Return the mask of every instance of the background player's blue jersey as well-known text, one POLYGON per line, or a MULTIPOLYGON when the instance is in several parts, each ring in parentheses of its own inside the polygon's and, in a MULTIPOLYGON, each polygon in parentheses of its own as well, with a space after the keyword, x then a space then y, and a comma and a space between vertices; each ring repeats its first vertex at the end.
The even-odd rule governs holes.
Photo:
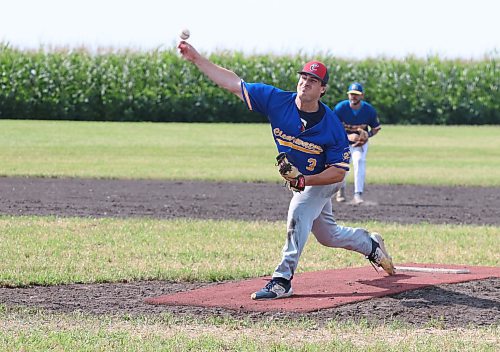
POLYGON ((350 154, 348 140, 344 129, 339 119, 329 107, 320 102, 325 108, 325 116, 318 124, 304 131, 295 100, 297 93, 284 91, 273 86, 260 83, 247 83, 242 80, 242 92, 244 100, 250 110, 258 112, 266 116, 271 124, 274 139, 279 152, 286 152, 289 159, 304 175, 317 174, 325 170, 327 166, 339 167, 347 171, 349 170, 350 154))
POLYGON ((378 119, 376 110, 374 109, 372 105, 364 101, 361 101, 361 108, 356 111, 351 108, 349 104, 349 100, 345 100, 340 102, 335 106, 334 111, 339 118, 342 122, 347 133, 357 133, 357 129, 361 128, 368 131, 368 125, 373 129, 380 129, 380 123, 378 119))

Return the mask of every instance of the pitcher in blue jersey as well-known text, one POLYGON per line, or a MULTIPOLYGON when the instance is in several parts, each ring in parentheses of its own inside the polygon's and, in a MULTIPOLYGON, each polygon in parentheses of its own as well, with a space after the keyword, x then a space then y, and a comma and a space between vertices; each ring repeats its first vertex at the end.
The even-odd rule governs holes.
POLYGON ((339 119, 331 109, 319 100, 326 93, 329 73, 324 64, 317 61, 308 62, 298 73, 299 77, 296 92, 290 92, 262 83, 247 83, 232 71, 228 70, 213 63, 198 53, 196 49, 185 41, 180 41, 178 47, 180 54, 194 65, 217 85, 235 95, 244 102, 249 109, 265 115, 271 124, 271 131, 279 153, 286 153, 287 158, 296 168, 300 182, 290 184, 294 194, 289 205, 287 224, 287 237, 282 252, 282 259, 275 269, 271 279, 265 287, 251 295, 252 299, 263 300, 287 297, 292 295, 292 280, 305 244, 311 231, 321 244, 329 247, 349 249, 365 255, 370 262, 382 268, 390 275, 394 274, 394 266, 379 233, 369 233, 366 229, 346 227, 337 224, 333 215, 331 198, 338 190, 349 168, 350 156, 348 140, 344 129, 339 119))
MULTIPOLYGON (((364 190, 366 170, 366 159, 368 151, 368 139, 375 135, 380 131, 381 127, 376 111, 373 106, 363 100, 364 96, 363 86, 360 83, 356 82, 350 85, 347 92, 348 99, 340 102, 335 106, 334 111, 342 122, 348 136, 354 172, 354 197, 353 202, 358 205, 364 202, 362 197, 364 190)), ((345 202, 345 192, 346 184, 344 179, 343 185, 337 193, 336 200, 340 202, 345 202)))

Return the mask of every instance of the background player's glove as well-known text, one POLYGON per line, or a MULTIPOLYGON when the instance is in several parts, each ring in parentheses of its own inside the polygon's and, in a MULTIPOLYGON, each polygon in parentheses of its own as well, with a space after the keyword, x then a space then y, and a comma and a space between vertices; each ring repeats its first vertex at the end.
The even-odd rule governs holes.
POLYGON ((359 147, 365 144, 368 140, 369 136, 367 131, 359 127, 357 131, 359 134, 357 138, 357 139, 353 145, 353 147, 359 147))
POLYGON ((286 153, 282 152, 276 157, 278 170, 281 176, 284 178, 289 189, 295 191, 303 191, 305 188, 305 178, 293 164, 288 161, 286 153))

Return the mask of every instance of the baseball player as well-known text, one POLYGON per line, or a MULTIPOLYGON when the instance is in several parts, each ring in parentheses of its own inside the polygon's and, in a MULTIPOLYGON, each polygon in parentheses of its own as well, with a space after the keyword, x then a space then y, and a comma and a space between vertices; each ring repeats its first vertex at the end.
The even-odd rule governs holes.
POLYGON ((322 245, 356 251, 366 256, 373 264, 383 268, 389 275, 394 274, 394 267, 380 234, 368 232, 366 229, 346 227, 337 224, 333 215, 331 198, 338 189, 349 166, 350 153, 346 134, 340 121, 333 111, 319 100, 325 94, 329 77, 328 70, 322 62, 313 61, 308 63, 298 72, 299 76, 296 92, 290 92, 262 83, 247 83, 232 71, 218 66, 199 54, 194 47, 185 41, 179 41, 178 50, 184 58, 192 63, 211 80, 219 86, 235 95, 244 102, 249 109, 265 115, 270 122, 272 134, 278 150, 277 164, 280 173, 293 193, 288 212, 287 229, 287 238, 282 251, 282 258, 266 286, 251 295, 251 299, 260 300, 276 299, 293 295, 291 281, 297 268, 300 256, 311 231, 322 245))
MULTIPOLYGON (((364 202, 362 196, 364 189, 365 178, 366 170, 366 158, 368 150, 368 139, 378 133, 381 128, 377 113, 373 106, 364 101, 364 93, 362 85, 356 82, 350 85, 347 92, 348 96, 348 100, 341 101, 335 106, 334 111, 342 122, 348 136, 352 161, 354 170, 354 195, 353 204, 360 204, 364 202)), ((345 192, 346 184, 344 179, 341 187, 337 193, 336 198, 338 202, 345 202, 345 192)))

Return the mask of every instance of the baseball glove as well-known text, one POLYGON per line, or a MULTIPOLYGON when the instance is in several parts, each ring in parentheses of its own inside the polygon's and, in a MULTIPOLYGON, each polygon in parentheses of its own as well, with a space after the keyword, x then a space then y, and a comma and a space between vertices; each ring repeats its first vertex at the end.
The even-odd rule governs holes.
POLYGON ((369 136, 367 131, 361 128, 358 128, 357 132, 359 133, 358 137, 356 141, 353 145, 353 147, 359 147, 365 144, 368 140, 369 136))
POLYGON ((293 191, 302 192, 305 188, 305 178, 293 164, 288 161, 286 153, 282 152, 276 157, 278 170, 281 176, 285 179, 285 183, 288 188, 293 191))

